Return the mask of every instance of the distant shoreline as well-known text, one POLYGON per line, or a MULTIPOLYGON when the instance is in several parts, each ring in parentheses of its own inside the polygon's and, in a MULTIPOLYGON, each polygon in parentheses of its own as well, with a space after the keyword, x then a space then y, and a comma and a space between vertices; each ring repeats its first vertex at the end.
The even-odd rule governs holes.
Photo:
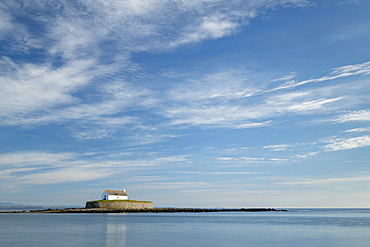
POLYGON ((283 209, 263 208, 250 208, 228 209, 221 209, 199 208, 161 208, 130 210, 117 209, 95 208, 68 208, 64 209, 46 209, 40 210, 8 211, 4 211, 0 212, 1 213, 167 213, 186 212, 190 213, 211 212, 280 212, 284 212, 288 211, 283 209))

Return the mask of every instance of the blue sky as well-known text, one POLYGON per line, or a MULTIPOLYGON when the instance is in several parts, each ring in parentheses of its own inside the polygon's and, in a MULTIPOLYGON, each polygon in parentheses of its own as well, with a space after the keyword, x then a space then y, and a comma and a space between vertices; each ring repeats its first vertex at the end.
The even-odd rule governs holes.
POLYGON ((98 199, 103 190, 125 188, 131 199, 150 200, 157 206, 210 207, 370 207, 370 201, 370 99, 370 21, 368 17, 370 3, 366 1, 261 0, 257 1, 186 0, 106 1, 9 1, 0 4, 0 195, 2 202, 53 205, 57 204, 82 205, 88 200, 98 199))

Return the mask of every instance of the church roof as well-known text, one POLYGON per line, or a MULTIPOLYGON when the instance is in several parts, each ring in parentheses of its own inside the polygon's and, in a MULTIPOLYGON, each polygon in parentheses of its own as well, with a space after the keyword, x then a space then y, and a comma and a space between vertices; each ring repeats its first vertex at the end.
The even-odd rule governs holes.
POLYGON ((110 195, 124 196, 128 196, 127 195, 125 192, 125 191, 108 190, 106 190, 107 194, 110 195))

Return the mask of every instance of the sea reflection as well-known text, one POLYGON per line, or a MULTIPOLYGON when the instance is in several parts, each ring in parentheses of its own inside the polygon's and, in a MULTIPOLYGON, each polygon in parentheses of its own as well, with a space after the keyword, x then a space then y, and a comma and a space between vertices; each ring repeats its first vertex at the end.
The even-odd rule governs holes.
POLYGON ((122 217, 118 217, 115 215, 109 215, 108 217, 106 231, 106 247, 110 247, 117 246, 126 247, 127 245, 127 225, 122 219, 122 217))
POLYGON ((332 210, 314 210, 298 210, 286 212, 256 213, 208 213, 186 214, 182 213, 164 214, 53 214, 0 214, 0 246, 23 247, 37 247, 41 246, 64 247, 89 246, 111 247, 120 246, 181 247, 197 246, 208 247, 223 247, 227 246, 238 247, 252 246, 265 247, 297 247, 325 246, 346 247, 350 246, 363 247, 368 247, 370 240, 370 217, 368 209, 332 210))

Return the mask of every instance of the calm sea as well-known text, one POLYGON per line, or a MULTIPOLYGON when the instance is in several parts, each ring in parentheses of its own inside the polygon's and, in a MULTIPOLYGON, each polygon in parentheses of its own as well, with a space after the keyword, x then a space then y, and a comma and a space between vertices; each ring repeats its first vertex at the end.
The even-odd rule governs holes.
POLYGON ((287 212, 267 212, 259 213, 237 212, 197 213, 158 213, 136 214, 0 214, 0 246, 12 247, 17 246, 64 246, 100 246, 111 247, 115 246, 132 247, 144 246, 157 247, 173 247, 180 246, 193 247, 200 246, 204 247, 231 246, 295 246, 315 246, 361 246, 366 247, 370 246, 370 209, 300 209, 287 212))

